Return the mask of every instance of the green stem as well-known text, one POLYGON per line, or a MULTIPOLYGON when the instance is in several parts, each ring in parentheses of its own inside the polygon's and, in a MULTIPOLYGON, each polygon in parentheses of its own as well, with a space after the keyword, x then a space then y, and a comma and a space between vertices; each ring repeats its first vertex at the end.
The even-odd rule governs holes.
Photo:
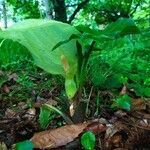
POLYGON ((50 110, 53 110, 59 114, 63 117, 67 124, 73 124, 72 120, 62 112, 60 110, 53 106, 48 104, 44 104, 45 107, 50 110))
POLYGON ((97 41, 93 41, 91 44, 87 53, 85 53, 82 63, 82 71, 81 69, 80 77, 79 82, 80 80, 80 86, 82 87, 84 82, 86 79, 86 69, 89 58, 94 46, 96 42, 97 41))

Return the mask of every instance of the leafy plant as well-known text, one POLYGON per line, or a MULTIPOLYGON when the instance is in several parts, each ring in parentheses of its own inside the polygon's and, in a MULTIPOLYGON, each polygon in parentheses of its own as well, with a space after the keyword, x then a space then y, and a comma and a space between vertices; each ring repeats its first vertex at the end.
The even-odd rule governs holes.
POLYGON ((15 149, 18 150, 24 150, 28 149, 29 150, 33 150, 34 146, 32 142, 28 140, 21 142, 15 144, 15 149))
POLYGON ((131 105, 131 99, 128 95, 124 94, 126 95, 121 96, 114 100, 112 106, 111 104, 111 108, 116 108, 114 109, 119 108, 124 109, 128 111, 130 111, 131 105))
POLYGON ((73 98, 78 89, 80 89, 83 85, 84 81, 86 81, 86 72, 88 61, 92 52, 97 49, 100 50, 97 45, 103 45, 108 43, 113 40, 128 34, 139 33, 139 30, 131 19, 124 19, 122 18, 113 23, 106 27, 103 31, 97 30, 93 30, 83 26, 77 27, 77 28, 82 34, 79 33, 75 28, 63 23, 58 22, 54 21, 40 20, 27 20, 15 25, 7 30, 0 32, 0 37, 6 39, 11 39, 20 43, 26 47, 31 53, 37 65, 46 71, 53 74, 60 74, 65 77, 65 87, 67 95, 69 99, 73 98), (118 28, 121 24, 121 28, 118 28))
MULTIPOLYGON (((76 82, 78 89, 82 89, 81 88, 83 84, 86 80, 87 74, 87 69, 88 63, 91 57, 91 54, 98 51, 101 52, 101 48, 99 47, 104 47, 105 44, 108 44, 129 34, 136 34, 141 32, 139 30, 131 19, 126 19, 122 18, 107 26, 103 31, 91 29, 85 26, 79 26, 75 27, 83 34, 80 35, 74 34, 70 36, 70 38, 64 41, 59 42, 53 49, 54 50, 60 46, 67 43, 72 40, 74 39, 79 40, 76 42, 77 50, 78 66, 76 76, 76 82), (121 25, 121 29, 120 27, 121 25)), ((101 81, 104 82, 106 77, 100 73, 99 74, 95 76, 102 76, 101 81)), ((122 79, 125 77, 120 77, 119 81, 117 82, 126 82, 122 79)), ((106 74, 108 77, 109 71, 108 74, 106 74)))
MULTIPOLYGON (((77 65, 76 50, 75 43, 76 42, 72 41, 56 49, 56 51, 52 51, 52 49, 55 45, 58 42, 68 38, 71 34, 75 33, 79 33, 76 29, 67 24, 60 23, 60 22, 44 20, 39 20, 34 19, 30 20, 27 20, 15 25, 12 27, 4 31, 1 31, 0 36, 3 38, 8 39, 12 39, 13 41, 17 41, 26 47, 31 53, 37 65, 46 71, 53 74, 60 74, 66 78, 66 82, 68 82, 67 80, 74 82, 74 76, 76 72, 77 65), (67 69, 67 76, 66 74, 65 69, 67 69), (66 64, 67 66, 69 68, 66 68, 66 64)), ((69 95, 69 99, 70 98, 74 95, 69 95)), ((70 86, 70 83, 69 85, 66 86, 70 86)))
POLYGON ((28 19, 31 18, 40 18, 39 3, 38 1, 30 0, 30 1, 14 0, 7 0, 7 3, 12 6, 14 7, 12 7, 13 9, 13 14, 14 20, 18 20, 24 18, 28 19))
POLYGON ((149 69, 150 45, 148 41, 150 34, 149 29, 145 30, 141 30, 140 34, 133 35, 129 35, 113 40, 104 43, 100 45, 97 46, 103 50, 101 51, 94 51, 91 56, 88 65, 89 63, 89 78, 93 83, 96 86, 103 90, 107 89, 109 90, 121 88, 124 84, 127 84, 127 88, 136 90, 135 91, 136 96, 142 96, 149 97, 149 87, 148 82, 144 82, 149 78, 150 71, 149 69))
POLYGON ((9 64, 13 65, 11 64, 16 63, 21 60, 24 59, 28 58, 28 61, 30 58, 30 60, 32 59, 30 54, 28 50, 23 46, 20 44, 16 42, 12 42, 12 40, 7 40, 9 39, 5 40, 7 39, 3 40, 1 38, 0 43, 0 68, 3 67, 5 67, 9 65, 9 64))
POLYGON ((68 124, 72 124, 73 123, 69 117, 61 111, 55 107, 51 105, 47 104, 43 105, 43 107, 49 111, 53 111, 62 116, 64 119, 68 124))
POLYGON ((45 129, 48 125, 50 123, 50 119, 51 121, 54 115, 52 109, 51 111, 42 106, 41 108, 40 106, 40 110, 39 121, 41 128, 45 129))
POLYGON ((81 143, 85 150, 94 150, 95 145, 96 141, 96 137, 95 137, 94 133, 93 133, 90 131, 86 132, 81 136, 81 143))

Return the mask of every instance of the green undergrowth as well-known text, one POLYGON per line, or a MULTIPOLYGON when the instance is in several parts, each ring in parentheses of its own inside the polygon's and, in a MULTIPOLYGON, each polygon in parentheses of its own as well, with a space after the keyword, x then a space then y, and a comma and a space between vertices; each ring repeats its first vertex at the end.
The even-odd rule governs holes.
POLYGON ((10 66, 16 64, 16 66, 18 65, 20 60, 27 59, 31 60, 32 58, 28 50, 23 46, 17 42, 12 42, 12 40, 2 40, 1 38, 0 43, 0 68, 2 67, 4 68, 8 66, 8 65, 10 66))
POLYGON ((66 116, 69 115, 70 100, 76 100, 79 95, 80 101, 86 102, 86 117, 93 117, 93 115, 99 115, 102 107, 108 107, 114 109, 123 109, 130 111, 132 98, 146 98, 150 97, 150 46, 149 42, 150 36, 150 29, 140 30, 131 19, 122 18, 106 27, 103 31, 82 26, 74 27, 69 25, 53 21, 51 22, 38 20, 34 20, 36 24, 32 25, 32 20, 28 20, 9 29, 1 32, 1 36, 5 38, 12 39, 21 43, 24 47, 17 43, 7 40, 2 40, 0 49, 3 55, 1 55, 0 60, 1 64, 0 68, 2 77, 0 82, 1 90, 1 97, 3 101, 9 101, 10 105, 18 104, 18 102, 24 101, 30 104, 40 101, 51 99, 55 99, 58 103, 57 106, 50 106, 50 111, 53 107, 53 111, 48 113, 48 111, 41 108, 39 119, 42 128, 47 128, 49 121, 53 119, 54 110, 57 114, 61 115, 66 122, 71 122, 66 116), (126 91, 123 96, 119 94, 124 86, 126 91), (18 31, 18 35, 13 36, 17 30, 18 31), (8 87, 7 92, 3 89, 8 87), (57 35, 61 32, 61 36, 57 35), (49 38, 45 38, 47 34, 49 38), (56 35, 56 39, 52 38, 56 35), (28 48, 29 52, 27 50, 24 46, 28 48), (49 39, 53 39, 50 42, 49 39), (45 29, 43 33, 43 28, 45 29))
POLYGON ((49 96, 47 96, 49 92, 50 91, 56 86, 62 89, 62 83, 63 81, 61 77, 57 76, 52 76, 52 75, 45 72, 41 69, 36 66, 33 61, 30 57, 27 57, 25 58, 23 60, 21 56, 17 61, 13 61, 10 63, 3 65, 2 64, 0 68, 1 72, 0 86, 1 90, 0 96, 3 101, 8 101, 10 104, 10 106, 14 106, 13 105, 23 101, 25 102, 34 103, 38 98, 42 100, 44 98, 50 98, 50 94, 49 96), (6 86, 10 89, 8 93, 4 92, 3 89, 4 85, 8 85, 6 86))
POLYGON ((149 46, 150 31, 146 29, 142 34, 138 35, 132 35, 117 39, 114 41, 107 42, 106 44, 100 45, 102 49, 105 49, 103 51, 99 52, 93 52, 89 61, 89 74, 90 74, 89 78, 95 86, 100 88, 102 90, 111 90, 118 89, 123 87, 123 85, 126 85, 128 89, 133 89, 135 93, 136 96, 143 97, 150 97, 150 44, 149 46))

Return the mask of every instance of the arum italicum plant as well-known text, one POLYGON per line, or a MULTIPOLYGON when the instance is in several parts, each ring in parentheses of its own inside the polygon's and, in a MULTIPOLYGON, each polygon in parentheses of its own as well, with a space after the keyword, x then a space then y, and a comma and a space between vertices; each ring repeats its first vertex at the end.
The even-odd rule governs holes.
MULTIPOLYGON (((32 19, 26 20, 20 23, 18 23, 9 28, 4 31, 0 30, 0 39, 2 39, 3 43, 8 40, 11 40, 19 43, 23 46, 27 48, 32 55, 36 65, 46 71, 52 74, 57 74, 62 75, 65 79, 65 89, 69 100, 74 100, 74 104, 77 105, 79 102, 83 85, 86 80, 87 72, 87 67, 88 61, 90 57, 90 54, 96 50, 100 51, 102 49, 98 45, 109 44, 109 40, 114 40, 128 34, 132 34, 139 33, 139 31, 132 20, 128 19, 123 19, 123 18, 109 25, 102 31, 94 29, 91 29, 85 26, 80 26, 76 27, 76 28, 68 24, 50 20, 32 19)), ((69 117, 62 112, 50 105, 46 104, 41 108, 41 112, 40 114, 41 118, 43 117, 42 108, 45 109, 52 110, 56 112, 62 116, 68 124, 71 124, 72 122, 69 117)), ((48 122, 44 120, 44 128, 48 122)), ((78 114, 78 107, 76 111, 78 114)))
POLYGON ((80 91, 83 84, 86 79, 86 71, 87 63, 91 53, 94 49, 95 43, 100 43, 107 42, 109 40, 113 40, 127 34, 139 33, 139 31, 132 20, 128 19, 123 19, 123 18, 107 26, 105 30, 102 31, 98 30, 93 30, 89 28, 84 26, 80 26, 76 28, 70 25, 61 22, 37 19, 32 19, 26 20, 20 23, 18 23, 11 27, 5 30, 4 31, 0 30, 0 38, 5 40, 10 39, 14 41, 18 42, 24 46, 29 50, 33 57, 36 65, 48 72, 52 74, 58 74, 62 75, 65 79, 65 87, 66 93, 69 99, 72 99, 75 95, 77 91, 80 91), (88 47, 85 48, 84 44, 89 39, 88 47))

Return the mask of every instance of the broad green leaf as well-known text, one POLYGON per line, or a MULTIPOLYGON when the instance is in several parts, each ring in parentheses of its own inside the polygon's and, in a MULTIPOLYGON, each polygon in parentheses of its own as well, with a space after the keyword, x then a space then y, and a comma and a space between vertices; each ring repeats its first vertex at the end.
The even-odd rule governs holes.
POLYGON ((104 33, 108 35, 119 36, 121 36, 129 34, 136 34, 140 33, 140 31, 136 25, 135 24, 133 20, 131 19, 125 18, 121 18, 117 20, 117 21, 110 24, 105 28, 104 33))
POLYGON ((144 85, 150 86, 150 76, 148 79, 147 77, 144 81, 144 85))
POLYGON ((92 29, 85 25, 79 25, 75 27, 81 32, 83 32, 95 35, 98 35, 103 32, 97 29, 92 29))
POLYGON ((89 132, 85 132, 82 136, 81 139, 81 143, 85 150, 94 150, 95 144, 96 143, 96 139, 94 133, 90 132, 92 131, 87 131, 89 132))
POLYGON ((23 21, 22 23, 18 23, 11 27, 3 31, 0 31, 0 38, 9 39, 11 39, 20 43, 26 47, 31 53, 37 65, 46 71, 53 74, 60 74, 64 76, 65 76, 65 73, 63 67, 61 63, 61 55, 65 55, 67 59, 69 64, 74 69, 68 70, 74 74, 76 73, 77 60, 76 55, 76 48, 75 41, 71 41, 66 44, 62 45, 59 47, 54 51, 52 51, 52 48, 58 43, 62 41, 66 40, 73 34, 79 34, 79 32, 73 27, 67 24, 61 23, 61 22, 45 20, 35 19, 31 19, 23 21))
POLYGON ((148 87, 143 86, 139 85, 137 86, 135 86, 135 91, 137 96, 141 96, 150 97, 150 88, 148 87))
POLYGON ((88 40, 86 39, 91 39, 97 41, 97 42, 101 42, 116 39, 114 38, 118 38, 125 35, 132 34, 136 34, 140 33, 140 31, 132 19, 125 18, 121 18, 117 20, 117 21, 110 24, 103 30, 94 29, 90 29, 90 28, 86 26, 80 25, 76 27, 80 32, 83 32, 83 39, 88 40))
POLYGON ((150 88, 149 87, 145 87, 144 89, 143 87, 143 95, 146 97, 150 97, 150 88))
POLYGON ((28 140, 22 142, 16 143, 15 149, 16 147, 16 150, 33 150, 34 146, 32 142, 28 140))

